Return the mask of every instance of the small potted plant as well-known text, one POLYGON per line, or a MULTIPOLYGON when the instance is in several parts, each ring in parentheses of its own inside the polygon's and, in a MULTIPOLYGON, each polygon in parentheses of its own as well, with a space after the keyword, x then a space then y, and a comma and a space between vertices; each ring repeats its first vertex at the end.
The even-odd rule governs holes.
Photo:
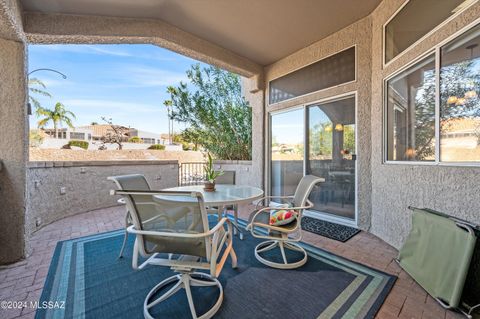
POLYGON ((213 167, 213 160, 210 154, 211 153, 207 153, 208 160, 206 164, 205 163, 204 168, 206 175, 206 179, 204 185, 204 190, 208 192, 212 192, 215 191, 215 179, 220 176, 223 175, 223 171, 215 171, 213 167))

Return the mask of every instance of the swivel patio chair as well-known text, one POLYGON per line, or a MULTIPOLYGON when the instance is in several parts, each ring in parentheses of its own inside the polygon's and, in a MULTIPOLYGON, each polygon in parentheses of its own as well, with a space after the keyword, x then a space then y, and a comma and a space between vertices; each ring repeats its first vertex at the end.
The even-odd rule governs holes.
POLYGON ((323 178, 318 177, 311 175, 307 175, 302 178, 296 189, 294 196, 268 196, 261 199, 258 203, 253 213, 251 214, 247 228, 255 238, 268 239, 255 247, 255 256, 258 261, 270 267, 282 269, 292 269, 300 267, 307 262, 307 253, 301 246, 296 243, 302 239, 301 224, 301 220, 304 210, 313 207, 313 203, 308 198, 313 188, 317 183, 324 182, 323 178), (274 226, 269 223, 271 211, 281 209, 278 207, 266 207, 260 208, 259 204, 266 201, 270 201, 273 199, 278 199, 289 204, 289 207, 283 209, 293 210, 295 213, 293 221, 285 225, 279 226, 274 226), (274 262, 260 255, 278 247, 282 257, 283 263, 274 262), (301 252, 302 256, 300 260, 292 262, 288 261, 285 249, 301 252))
MULTIPOLYGON (((106 178, 109 180, 114 182, 119 190, 132 190, 151 191, 151 188, 149 184, 144 175, 138 174, 130 174, 132 175, 113 176, 106 178)), ((117 258, 122 258, 126 243, 128 239, 128 235, 127 228, 132 224, 131 219, 130 213, 128 209, 126 209, 125 220, 125 231, 124 238, 120 252, 119 257, 117 258)), ((117 202, 120 204, 126 205, 124 198, 120 198, 117 202)), ((153 210, 155 208, 152 206, 153 210)))
POLYGON ((132 265, 133 269, 142 269, 149 265, 170 267, 177 274, 165 279, 158 284, 147 294, 143 308, 145 318, 152 318, 152 308, 174 295, 181 289, 185 289, 190 312, 193 318, 210 319, 219 309, 223 300, 223 289, 218 279, 226 260, 230 255, 232 267, 236 268, 237 258, 233 249, 233 232, 231 223, 227 218, 223 218, 210 230, 209 224, 202 194, 198 192, 146 191, 117 190, 111 191, 111 195, 120 195, 124 198, 132 219, 133 225, 128 228, 128 232, 136 235, 133 251, 132 265), (191 287, 219 287, 219 296, 212 307, 201 315, 197 315, 193 298, 191 287), (139 255, 148 259, 139 265, 139 255), (155 207, 156 214, 152 216, 151 206, 155 207), (199 272, 195 270, 205 270, 209 272, 199 272))

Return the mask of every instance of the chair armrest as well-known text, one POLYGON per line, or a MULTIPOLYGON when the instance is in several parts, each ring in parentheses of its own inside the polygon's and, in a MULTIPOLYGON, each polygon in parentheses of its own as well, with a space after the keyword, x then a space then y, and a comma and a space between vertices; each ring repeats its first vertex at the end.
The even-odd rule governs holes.
POLYGON ((152 236, 163 237, 189 238, 203 238, 212 236, 226 223, 230 223, 230 220, 224 217, 214 227, 208 231, 203 233, 183 233, 165 232, 155 231, 139 230, 135 229, 134 225, 127 228, 127 232, 138 235, 152 236))
MULTIPOLYGON (((271 207, 264 207, 255 213, 249 225, 247 225, 247 230, 249 230, 250 229, 252 233, 255 225, 256 226, 272 229, 270 230, 284 231, 284 229, 280 227, 273 226, 268 224, 257 222, 255 222, 256 217, 261 213, 267 211, 275 210, 279 210, 279 208, 271 207)), ((296 207, 289 207, 288 210, 298 210, 298 211, 306 209, 313 207, 313 203, 311 201, 307 199, 307 204, 306 206, 296 207)))
POLYGON ((285 199, 289 198, 292 199, 295 197, 292 195, 288 196, 266 196, 259 199, 255 207, 255 209, 258 209, 259 204, 263 202, 264 200, 269 199, 285 199))
POLYGON ((189 196, 196 197, 201 196, 201 192, 189 191, 173 191, 151 190, 144 190, 140 191, 136 190, 110 190, 110 195, 148 195, 152 196, 157 195, 178 196, 189 196))

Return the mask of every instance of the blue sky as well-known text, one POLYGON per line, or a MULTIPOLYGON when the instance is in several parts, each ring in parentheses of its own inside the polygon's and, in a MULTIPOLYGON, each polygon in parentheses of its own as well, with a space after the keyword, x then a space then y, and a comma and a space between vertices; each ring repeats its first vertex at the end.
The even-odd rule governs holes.
MULTIPOLYGON (((47 91, 52 94, 52 98, 36 96, 44 108, 52 108, 56 102, 61 102, 70 110, 76 114, 77 118, 74 122, 75 126, 87 125, 94 121, 101 123, 101 116, 112 118, 115 124, 119 124, 157 133, 168 133, 167 113, 163 103, 169 97, 166 93, 166 86, 175 85, 182 81, 186 82, 186 70, 197 61, 159 47, 151 45, 29 45, 29 70, 40 68, 50 68, 60 71, 68 76, 65 80, 58 74, 46 71, 40 71, 30 75, 43 81, 47 87, 47 91)), ((38 120, 34 114, 30 118, 30 128, 36 128, 38 120)), ((175 124, 177 130, 183 128, 183 124, 175 124)))

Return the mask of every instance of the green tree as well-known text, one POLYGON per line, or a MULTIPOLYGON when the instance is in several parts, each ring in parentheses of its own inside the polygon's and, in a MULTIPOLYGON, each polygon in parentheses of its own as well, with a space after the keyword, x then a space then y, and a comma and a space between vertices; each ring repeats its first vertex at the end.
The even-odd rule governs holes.
POLYGON ((32 78, 28 80, 29 102, 37 109, 41 108, 41 104, 40 103, 34 96, 35 95, 39 95, 48 97, 52 98, 50 93, 46 91, 46 86, 42 81, 37 78, 32 78))
MULTIPOLYGON (((462 118, 478 118, 480 114, 479 96, 464 99, 465 93, 472 90, 478 92, 480 91, 480 75, 477 71, 474 60, 469 61, 464 61, 441 67, 440 74, 441 83, 440 90, 440 124, 442 132, 448 130, 451 122, 450 120, 462 118), (449 97, 463 98, 462 103, 448 103, 449 97)), ((415 97, 415 155, 417 160, 421 160, 434 157, 435 151, 435 91, 436 87, 435 80, 435 73, 427 70, 424 74, 424 80, 421 86, 417 90, 415 97)))
POLYGON ((241 92, 240 76, 231 73, 212 66, 201 68, 199 64, 195 64, 187 72, 187 76, 190 81, 190 85, 182 82, 176 87, 171 86, 166 89, 171 98, 163 104, 172 106, 171 114, 172 120, 185 123, 190 127, 184 135, 185 141, 200 145, 219 159, 232 160, 247 160, 251 159, 252 116, 251 109, 241 92))
POLYGON ((51 120, 53 123, 55 134, 55 138, 59 137, 58 136, 58 127, 64 123, 68 125, 69 127, 73 128, 73 122, 72 118, 76 120, 75 114, 70 111, 66 110, 65 106, 61 103, 57 102, 54 107, 54 109, 48 109, 41 107, 36 109, 36 113, 38 117, 44 117, 39 120, 38 125, 39 128, 44 128, 51 120))

